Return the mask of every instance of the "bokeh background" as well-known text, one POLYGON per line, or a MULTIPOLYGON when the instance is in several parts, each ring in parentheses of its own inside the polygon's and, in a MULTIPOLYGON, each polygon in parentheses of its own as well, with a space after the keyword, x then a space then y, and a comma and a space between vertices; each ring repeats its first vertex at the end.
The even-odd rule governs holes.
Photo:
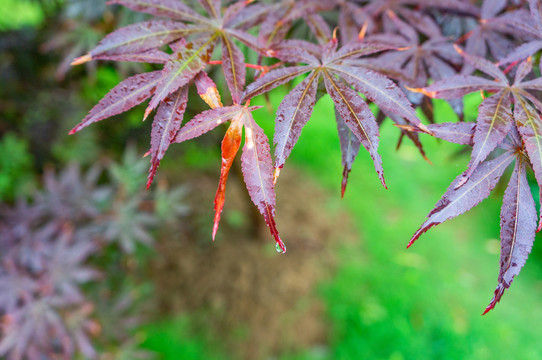
MULTIPOLYGON (((404 249, 410 237, 451 182, 467 166, 468 154, 463 147, 426 137, 421 138, 431 163, 426 162, 412 144, 406 142, 396 151, 399 132, 389 122, 382 125, 380 149, 389 190, 382 189, 367 153, 361 152, 353 168, 344 200, 340 196, 341 167, 339 145, 331 100, 326 96, 319 101, 277 184, 277 223, 289 250, 285 256, 276 253, 274 243, 245 192, 239 167, 233 169, 228 185, 226 206, 217 239, 212 243, 213 200, 219 176, 221 129, 192 142, 173 145, 162 163, 152 192, 144 192, 148 159, 141 159, 149 146, 151 121, 141 122, 143 110, 141 106, 70 136, 66 134, 106 92, 144 65, 100 63, 70 69, 69 62, 95 45, 110 30, 141 19, 139 15, 116 8, 107 8, 102 0, 0 0, 0 198, 4 209, 13 208, 20 198, 32 203, 49 188, 43 181, 44 173, 55 173, 60 184, 63 174, 75 166, 82 175, 98 164, 104 169, 95 186, 114 186, 116 210, 102 210, 120 219, 108 246, 101 245, 83 263, 101 272, 104 285, 83 282, 80 287, 92 309, 86 314, 96 327, 85 336, 103 359, 131 359, 137 356, 166 359, 542 359, 542 248, 536 243, 527 265, 495 310, 481 317, 497 282, 499 259, 499 215, 504 184, 500 184, 489 198, 469 213, 429 231, 409 250, 404 249), (127 298, 113 315, 110 302, 127 298), (117 326, 133 318, 118 337, 117 326), (140 225, 145 235, 129 232, 140 225), (142 197, 135 205, 129 199, 142 197)), ((254 114, 256 121, 272 135, 275 110, 288 89, 280 88, 270 94, 270 109, 262 96, 254 102, 265 106, 254 114)), ((435 102, 436 121, 455 121, 454 113, 444 102, 435 102)), ((474 121, 480 97, 476 95, 465 99, 465 120, 474 121)), ((192 92, 186 119, 207 106, 192 92)), ((56 196, 70 190, 69 186, 58 190, 56 196)))

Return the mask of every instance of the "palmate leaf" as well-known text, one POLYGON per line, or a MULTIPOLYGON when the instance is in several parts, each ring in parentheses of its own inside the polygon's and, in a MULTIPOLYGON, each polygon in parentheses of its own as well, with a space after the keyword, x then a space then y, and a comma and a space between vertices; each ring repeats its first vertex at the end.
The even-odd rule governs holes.
POLYGON ((526 159, 518 155, 515 168, 503 198, 503 203, 501 211, 501 248, 500 269, 498 279, 498 284, 493 298, 483 313, 485 314, 495 307, 496 303, 500 301, 505 289, 509 288, 515 276, 519 274, 520 270, 524 266, 533 246, 537 225, 535 204, 526 175, 526 159))
POLYGON ((188 100, 188 87, 184 86, 171 95, 170 97, 165 99, 160 106, 154 119, 151 134, 151 166, 149 173, 147 184, 147 188, 149 188, 155 175, 160 162, 169 146, 175 138, 182 122, 188 100))
POLYGON ((538 184, 542 185, 541 153, 542 149, 539 138, 541 122, 539 113, 542 112, 542 105, 535 94, 530 92, 542 90, 542 83, 539 78, 532 80, 522 81, 531 72, 532 62, 528 60, 519 64, 517 68, 514 83, 510 84, 504 73, 495 65, 482 58, 462 53, 466 60, 474 66, 497 80, 490 80, 476 76, 455 76, 445 80, 439 81, 420 91, 434 98, 443 98, 447 99, 475 91, 486 91, 491 92, 498 91, 495 95, 485 99, 480 106, 474 141, 474 146, 469 169, 460 185, 465 181, 475 168, 477 163, 490 153, 504 138, 512 124, 516 124, 534 169, 538 184), (512 115, 510 95, 514 98, 514 111, 512 115), (462 80, 466 81, 461 85, 462 80))
POLYGON ((223 56, 222 63, 227 82, 232 94, 233 103, 239 103, 240 97, 244 89, 245 76, 244 55, 233 42, 234 38, 253 48, 259 49, 256 38, 244 31, 243 23, 231 22, 235 17, 244 14, 243 10, 250 10, 249 2, 237 2, 226 8, 222 18, 221 2, 213 0, 203 0, 199 3, 205 8, 210 18, 204 17, 181 2, 177 0, 158 1, 154 0, 113 0, 110 4, 118 4, 126 6, 132 10, 194 23, 188 25, 181 22, 159 20, 129 26, 118 30, 106 37, 99 46, 89 54, 76 60, 73 64, 77 64, 97 58, 104 58, 142 52, 149 49, 158 47, 189 35, 196 39, 188 43, 189 48, 184 51, 174 50, 182 55, 183 59, 177 58, 167 62, 164 71, 164 80, 145 113, 145 117, 168 95, 192 79, 197 72, 205 66, 196 62, 200 58, 204 59, 203 63, 207 62, 217 38, 221 39, 223 50, 223 56), (160 30, 160 26, 166 26, 167 30, 160 30))
MULTIPOLYGON (((412 124, 426 132, 426 127, 420 123, 412 106, 398 86, 385 76, 365 68, 343 65, 343 61, 348 61, 394 48, 394 46, 359 42, 350 43, 337 50, 338 39, 333 38, 321 48, 320 54, 311 50, 311 54, 305 51, 303 44, 299 43, 300 50, 288 49, 277 49, 272 54, 287 62, 305 62, 310 65, 289 67, 274 70, 266 74, 247 87, 242 100, 246 101, 257 95, 267 92, 275 87, 283 84, 304 73, 311 72, 309 76, 288 95, 278 108, 274 141, 276 146, 275 181, 280 170, 298 139, 303 127, 310 117, 318 80, 323 75, 326 88, 346 125, 369 152, 374 162, 376 171, 385 187, 381 158, 377 151, 378 145, 378 125, 366 102, 356 92, 360 92, 383 109, 403 117, 412 124), (314 55, 320 55, 321 61, 317 60, 314 55)), ((345 183, 349 169, 345 169, 343 178, 345 183)), ((351 169, 351 163, 346 167, 351 169)))
MULTIPOLYGON (((501 267, 498 285, 492 300, 484 313, 486 313, 494 307, 525 263, 531 248, 536 228, 536 209, 525 174, 527 161, 526 155, 532 165, 539 188, 542 183, 542 122, 540 116, 542 105, 533 91, 541 90, 539 77, 533 80, 524 81, 533 68, 530 59, 519 64, 515 70, 515 78, 512 84, 498 67, 478 57, 464 54, 466 60, 474 67, 497 79, 491 84, 483 84, 480 80, 488 80, 480 77, 469 77, 469 92, 478 90, 497 92, 482 102, 472 139, 473 151, 468 170, 456 180, 426 221, 413 237, 409 246, 425 231, 432 226, 466 211, 479 202, 479 198, 487 196, 496 183, 496 179, 491 175, 491 180, 471 190, 472 185, 490 162, 486 161, 476 167, 476 163, 485 157, 497 146, 508 150, 501 158, 512 153, 517 159, 515 169, 505 194, 501 216, 501 267), (470 86, 479 81, 478 89, 470 86), (471 195, 458 196, 469 190, 471 195), (513 96, 513 113, 512 106, 511 96, 513 96), (455 206, 449 206, 454 201, 455 206)), ((456 92, 459 76, 438 82, 423 90, 435 97, 448 97, 456 92)), ((466 142, 467 136, 457 136, 444 133, 439 136, 457 142, 466 142)), ((458 132, 467 134, 470 129, 464 128, 458 132)), ((447 131, 453 130, 452 125, 446 125, 447 131)), ((542 228, 542 216, 538 228, 542 228)), ((434 128, 436 136, 438 131, 434 128)))

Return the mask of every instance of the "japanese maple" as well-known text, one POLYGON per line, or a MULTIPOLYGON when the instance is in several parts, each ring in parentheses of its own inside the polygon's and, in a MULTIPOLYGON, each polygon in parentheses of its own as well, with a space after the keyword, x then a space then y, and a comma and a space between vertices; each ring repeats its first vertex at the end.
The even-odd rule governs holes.
POLYGON ((341 0, 264 1, 176 0, 111 0, 108 4, 116 4, 158 17, 113 31, 91 51, 72 63, 79 64, 93 60, 133 61, 157 64, 161 69, 132 76, 113 88, 71 132, 125 111, 150 98, 144 118, 156 109, 151 133, 149 187, 169 146, 201 136, 223 124, 228 124, 221 146, 222 156, 220 176, 214 204, 215 216, 212 236, 214 240, 224 206, 228 173, 242 144, 241 168, 249 195, 268 225, 280 252, 287 251, 275 224, 275 182, 311 116, 315 103, 326 94, 332 98, 342 153, 343 177, 341 188, 344 196, 348 175, 361 146, 370 154, 380 181, 385 186, 383 163, 378 150, 380 125, 387 116, 398 125, 401 136, 407 135, 426 157, 418 133, 425 133, 451 142, 472 146, 471 159, 467 169, 453 183, 409 244, 430 228, 469 210, 489 195, 510 164, 515 163, 508 187, 504 195, 501 216, 501 262, 497 291, 487 310, 493 308, 524 264, 534 240, 536 228, 536 210, 525 173, 533 169, 538 184, 542 186, 542 103, 539 98, 542 82, 530 56, 542 49, 540 38, 540 1, 503 0, 482 2, 422 0, 357 1, 341 0), (283 99, 276 113, 273 157, 268 139, 251 114, 259 107, 250 106, 250 100, 296 79, 297 83, 283 99), (464 94, 481 91, 484 96, 476 123, 462 122, 464 94), (433 115, 431 98, 447 99, 460 118, 459 122, 442 122, 433 115), (192 82, 210 108, 183 123, 192 82), (211 66, 221 66, 229 96, 222 96, 208 73, 211 66), (423 125, 417 115, 417 107, 435 124, 423 125), (256 64, 246 63, 244 55, 253 52, 256 64), (370 108, 372 102, 379 109, 376 117, 370 108))

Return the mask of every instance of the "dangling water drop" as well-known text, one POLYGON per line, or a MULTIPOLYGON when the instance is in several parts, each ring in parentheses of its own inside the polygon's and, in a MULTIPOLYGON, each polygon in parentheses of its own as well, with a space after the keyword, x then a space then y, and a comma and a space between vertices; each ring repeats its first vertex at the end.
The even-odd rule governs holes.
POLYGON ((278 243, 276 243, 276 251, 281 254, 285 252, 285 250, 284 252, 278 243))

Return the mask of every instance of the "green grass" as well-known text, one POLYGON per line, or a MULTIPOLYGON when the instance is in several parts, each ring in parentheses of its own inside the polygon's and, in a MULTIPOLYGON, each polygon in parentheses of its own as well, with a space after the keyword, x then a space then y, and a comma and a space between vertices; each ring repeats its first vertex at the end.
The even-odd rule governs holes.
POLYGON ((208 334, 202 333, 194 333, 192 321, 189 316, 182 316, 146 326, 141 332, 145 338, 141 346, 155 353, 162 360, 193 360, 206 359, 221 360, 227 358, 216 344, 212 344, 208 338, 208 334))

